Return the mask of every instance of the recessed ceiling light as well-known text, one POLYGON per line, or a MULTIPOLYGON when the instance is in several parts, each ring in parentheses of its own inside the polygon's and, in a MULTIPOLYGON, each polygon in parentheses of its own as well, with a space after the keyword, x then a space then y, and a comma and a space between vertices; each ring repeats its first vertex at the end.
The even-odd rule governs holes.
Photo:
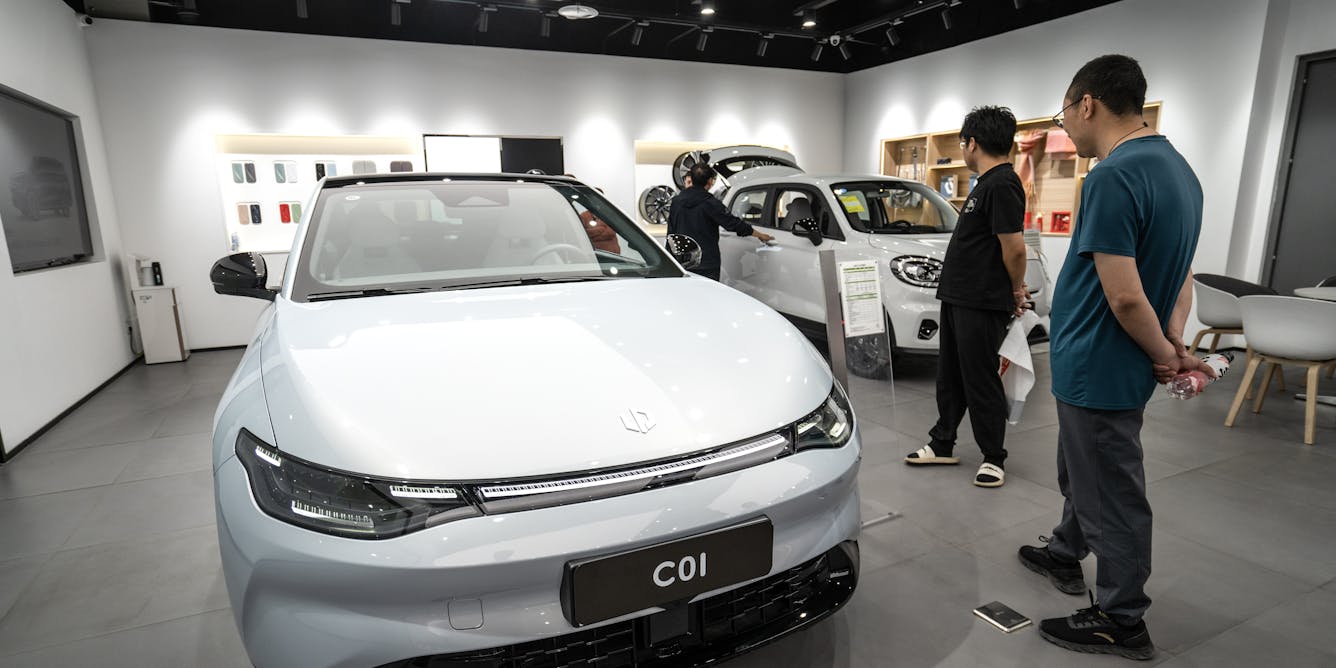
POLYGON ((589 6, 576 4, 562 6, 557 10, 559 15, 567 19, 576 20, 592 19, 599 15, 598 10, 589 6))
POLYGON ((816 22, 814 14, 810 12, 805 12, 803 15, 803 20, 802 24, 801 24, 803 28, 812 28, 816 26, 816 22))
POLYGON ((715 10, 712 6, 706 5, 702 7, 700 13, 706 16, 710 16, 715 14, 715 10))

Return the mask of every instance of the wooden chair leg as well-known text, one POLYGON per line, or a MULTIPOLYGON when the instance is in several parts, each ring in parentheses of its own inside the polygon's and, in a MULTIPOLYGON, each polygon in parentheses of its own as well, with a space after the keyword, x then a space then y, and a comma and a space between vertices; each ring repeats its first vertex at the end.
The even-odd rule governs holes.
POLYGON ((1308 367, 1307 379, 1304 442, 1308 445, 1313 445, 1315 438, 1316 412, 1319 375, 1322 366, 1313 364, 1308 367))
POLYGON ((1259 413, 1262 408, 1268 392, 1272 379, 1278 372, 1280 365, 1275 363, 1271 363, 1262 375, 1261 383, 1256 393, 1256 397, 1253 407, 1252 412, 1259 413))
POLYGON ((1262 362, 1261 356, 1250 356, 1244 377, 1237 392, 1231 408, 1225 422, 1225 426, 1229 427, 1233 426, 1238 413, 1249 391, 1258 368, 1262 362))
POLYGON ((1203 329, 1197 333, 1193 340, 1192 345, 1188 348, 1189 352, 1195 353, 1204 337, 1209 331, 1209 329, 1203 329))
POLYGON ((1221 334, 1217 332, 1213 336, 1211 345, 1208 351, 1208 354, 1213 354, 1215 353, 1221 338, 1221 334))

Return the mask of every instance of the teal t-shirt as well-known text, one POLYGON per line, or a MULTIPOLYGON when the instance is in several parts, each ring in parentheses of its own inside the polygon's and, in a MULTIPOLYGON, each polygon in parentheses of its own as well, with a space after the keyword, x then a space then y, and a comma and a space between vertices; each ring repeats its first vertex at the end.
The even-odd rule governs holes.
POLYGON ((1157 135, 1125 141, 1090 171, 1082 188, 1080 207, 1069 251, 1055 288, 1051 314, 1051 362, 1053 395, 1071 405, 1100 410, 1127 410, 1144 406, 1155 388, 1150 359, 1120 325, 1109 306, 1096 270, 1093 253, 1134 257, 1145 293, 1162 326, 1166 326, 1196 250, 1201 223, 1203 198, 1201 186, 1192 169, 1165 137, 1157 135))

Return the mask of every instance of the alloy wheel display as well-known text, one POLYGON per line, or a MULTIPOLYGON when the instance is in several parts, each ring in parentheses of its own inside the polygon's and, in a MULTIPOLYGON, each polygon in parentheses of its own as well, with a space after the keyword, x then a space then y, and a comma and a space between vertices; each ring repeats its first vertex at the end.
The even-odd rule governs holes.
POLYGON ((644 190, 639 199, 638 206, 641 217, 649 223, 659 225, 667 225, 670 205, 676 192, 671 186, 663 185, 657 185, 644 190))

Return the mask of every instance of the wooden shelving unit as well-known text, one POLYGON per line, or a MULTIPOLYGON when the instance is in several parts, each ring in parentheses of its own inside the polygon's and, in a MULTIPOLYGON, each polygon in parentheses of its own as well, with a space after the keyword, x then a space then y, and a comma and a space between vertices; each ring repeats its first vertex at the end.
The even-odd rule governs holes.
MULTIPOLYGON (((1029 153, 1032 177, 1027 187, 1027 229, 1036 229, 1045 235, 1069 236, 1080 204, 1080 190, 1092 166, 1091 160, 1070 154, 1046 152, 1047 131, 1057 129, 1049 117, 1018 121, 1017 137, 1036 133, 1036 146, 1029 153)), ((969 196, 971 171, 965 166, 959 143, 959 129, 882 140, 881 173, 921 182, 943 194, 945 180, 950 180, 951 193, 947 198, 959 209, 969 196)), ((1162 103, 1157 101, 1146 104, 1143 114, 1150 127, 1158 132, 1162 103)), ((1021 156, 1018 143, 1012 143, 1011 160, 1019 166, 1021 156)))

